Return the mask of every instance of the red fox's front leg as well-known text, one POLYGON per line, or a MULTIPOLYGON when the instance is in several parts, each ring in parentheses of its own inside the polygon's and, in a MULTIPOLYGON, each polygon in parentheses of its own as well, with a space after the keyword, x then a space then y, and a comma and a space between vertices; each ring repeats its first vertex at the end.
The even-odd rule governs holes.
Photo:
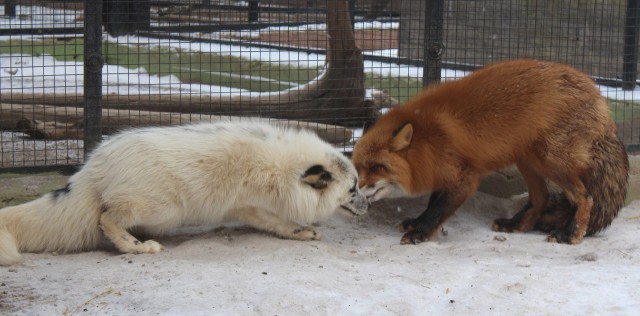
POLYGON ((434 235, 438 227, 442 225, 446 219, 452 215, 464 202, 476 192, 478 182, 477 177, 472 177, 474 178, 464 182, 454 190, 443 190, 432 193, 427 209, 417 218, 404 220, 401 225, 401 231, 405 232, 401 240, 401 244, 416 244, 429 239, 434 235))

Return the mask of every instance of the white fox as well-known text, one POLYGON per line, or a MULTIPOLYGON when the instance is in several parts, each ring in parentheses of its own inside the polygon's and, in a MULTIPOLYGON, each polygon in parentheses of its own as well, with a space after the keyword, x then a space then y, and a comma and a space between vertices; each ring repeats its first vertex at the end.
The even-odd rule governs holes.
POLYGON ((355 168, 344 155, 309 131, 274 126, 262 121, 249 120, 244 121, 210 123, 182 126, 134 129, 115 136, 98 147, 78 172, 70 178, 66 186, 29 203, 0 209, 0 265, 10 265, 20 261, 20 252, 66 252, 97 249, 105 236, 123 253, 155 253, 162 250, 162 246, 154 240, 139 241, 126 230, 132 229, 154 237, 181 226, 218 224, 228 220, 237 220, 285 238, 301 240, 317 240, 321 235, 308 225, 339 210, 351 215, 365 214, 369 204, 357 186, 358 180, 355 168))

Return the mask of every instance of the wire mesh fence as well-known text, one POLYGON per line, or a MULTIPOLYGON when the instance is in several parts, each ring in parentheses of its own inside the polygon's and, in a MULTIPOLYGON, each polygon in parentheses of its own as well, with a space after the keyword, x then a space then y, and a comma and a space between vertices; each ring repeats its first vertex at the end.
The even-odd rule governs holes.
POLYGON ((375 119, 381 109, 405 102, 427 83, 458 78, 479 67, 504 59, 527 57, 567 63, 592 75, 609 101, 620 134, 629 149, 635 149, 640 142, 640 120, 636 109, 640 104, 640 91, 637 87, 638 11, 637 0, 582 1, 489 0, 485 1, 441 0, 248 0, 118 0, 84 1, 5 0, 0 9, 0 113, 1 169, 56 167, 81 164, 86 151, 119 130, 137 126, 165 125, 256 116, 316 130, 323 137, 348 153, 365 123, 375 119))

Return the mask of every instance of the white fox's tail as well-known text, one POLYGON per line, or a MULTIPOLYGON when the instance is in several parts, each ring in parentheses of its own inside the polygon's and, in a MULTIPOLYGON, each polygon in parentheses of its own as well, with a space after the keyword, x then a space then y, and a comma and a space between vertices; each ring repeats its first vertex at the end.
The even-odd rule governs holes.
POLYGON ((99 226, 100 204, 97 198, 82 188, 72 188, 68 187, 60 192, 47 194, 36 200, 19 205, 0 209, 0 265, 10 265, 20 261, 20 252, 41 252, 54 251, 62 253, 72 251, 94 249, 100 244, 101 232, 99 226))

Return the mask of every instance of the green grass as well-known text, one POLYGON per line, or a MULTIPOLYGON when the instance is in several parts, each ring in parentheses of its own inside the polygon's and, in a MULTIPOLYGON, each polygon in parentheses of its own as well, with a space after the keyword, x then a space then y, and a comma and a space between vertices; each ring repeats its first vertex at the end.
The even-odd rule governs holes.
MULTIPOLYGON (((233 56, 200 52, 185 52, 174 48, 143 45, 121 45, 116 43, 104 42, 102 50, 105 63, 115 65, 119 65, 131 69, 142 68, 151 75, 163 76, 168 75, 174 75, 185 83, 197 83, 224 86, 260 92, 278 91, 290 88, 307 82, 317 76, 321 69, 315 68, 310 69, 250 60, 233 56)), ((82 39, 76 38, 62 41, 56 39, 36 40, 12 40, 0 41, 0 53, 7 54, 23 54, 37 56, 48 54, 60 61, 83 61, 84 48, 82 39)))
POLYGON ((129 68, 143 68, 150 74, 162 76, 169 75, 174 75, 179 78, 181 82, 207 84, 238 88, 261 92, 278 91, 290 88, 307 82, 318 75, 320 69, 307 69, 294 67, 287 65, 277 65, 265 62, 255 61, 233 56, 201 52, 184 52, 178 49, 165 47, 131 46, 119 45, 115 43, 106 43, 103 48, 105 63, 119 65, 129 68))
MULTIPOLYGON (((175 48, 145 45, 122 45, 111 42, 104 42, 102 50, 105 63, 122 66, 130 69, 143 68, 148 74, 161 76, 174 75, 182 82, 216 85, 262 92, 281 91, 307 82, 318 76, 320 68, 306 68, 266 62, 254 61, 234 56, 203 52, 186 52, 175 48)), ((41 40, 28 40, 16 39, 0 41, 0 54, 22 54, 38 56, 45 54, 50 55, 60 61, 83 61, 84 50, 82 38, 67 38, 63 40, 53 38, 41 40)), ((365 87, 384 90, 402 103, 422 89, 420 80, 409 78, 389 77, 368 73, 365 80, 365 87)))
MULTIPOLYGON (((257 61, 221 54, 197 52, 187 52, 174 48, 144 45, 123 45, 104 41, 102 49, 105 63, 125 67, 131 69, 141 68, 151 75, 165 76, 174 75, 184 83, 195 83, 215 85, 236 88, 259 92, 281 91, 305 83, 317 77, 321 69, 317 68, 308 68, 257 61)), ((61 40, 53 38, 42 40, 26 40, 16 39, 0 41, 0 54, 21 54, 37 56, 47 54, 60 61, 75 61, 82 62, 84 54, 83 40, 79 38, 61 40)), ((421 90, 420 80, 406 78, 386 77, 370 73, 365 78, 365 87, 384 90, 402 103, 421 90)))
MULTIPOLYGON (((106 63, 125 67, 131 69, 141 68, 151 75, 161 76, 174 75, 184 83, 197 83, 239 88, 259 92, 281 91, 307 82, 318 76, 320 69, 297 67, 292 65, 255 61, 228 55, 204 52, 188 52, 175 48, 145 45, 122 45, 111 42, 103 42, 103 56, 106 63)), ((83 61, 84 51, 83 38, 68 38, 62 39, 51 38, 42 40, 31 40, 15 39, 0 41, 0 54, 22 54, 38 56, 48 54, 60 61, 83 61)), ((383 76, 373 73, 366 73, 365 87, 383 90, 402 104, 423 89, 421 81, 415 78, 383 76)), ((613 118, 618 122, 631 120, 640 110, 640 104, 610 100, 613 118)))
POLYGON ((617 123, 629 122, 636 118, 640 115, 640 103, 636 102, 626 101, 608 100, 608 101, 614 121, 617 123))
POLYGON ((57 60, 66 61, 82 61, 84 50, 82 44, 82 39, 75 38, 62 40, 51 38, 52 39, 36 40, 31 40, 15 39, 0 41, 0 53, 5 54, 18 54, 40 56, 44 54, 54 55, 57 60))

